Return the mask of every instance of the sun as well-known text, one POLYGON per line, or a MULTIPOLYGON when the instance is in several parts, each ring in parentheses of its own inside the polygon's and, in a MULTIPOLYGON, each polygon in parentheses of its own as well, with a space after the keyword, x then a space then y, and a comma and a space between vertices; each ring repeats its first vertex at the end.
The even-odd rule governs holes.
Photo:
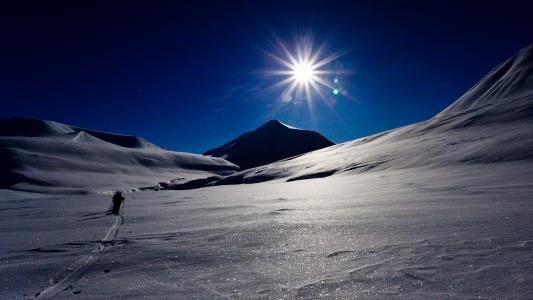
POLYGON ((315 99, 322 99, 328 102, 328 97, 341 95, 342 90, 339 80, 340 71, 328 68, 334 60, 338 59, 341 55, 340 53, 327 53, 325 44, 316 47, 311 36, 301 36, 296 38, 293 46, 291 49, 284 43, 277 39, 277 48, 275 52, 266 52, 279 66, 278 69, 267 71, 266 74, 281 77, 281 79, 275 82, 271 88, 282 90, 280 96, 283 101, 288 102, 295 100, 302 100, 306 102, 310 105, 315 99))
POLYGON ((316 70, 313 65, 306 61, 301 61, 303 62, 298 62, 296 65, 292 66, 293 79, 300 84, 307 84, 314 80, 316 75, 316 70))

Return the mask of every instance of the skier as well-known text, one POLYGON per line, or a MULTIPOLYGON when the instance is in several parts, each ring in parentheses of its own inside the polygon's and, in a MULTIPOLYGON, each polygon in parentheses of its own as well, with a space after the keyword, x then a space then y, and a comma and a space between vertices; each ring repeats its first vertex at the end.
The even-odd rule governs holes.
POLYGON ((120 191, 118 191, 113 195, 112 200, 112 214, 117 215, 119 214, 120 208, 122 204, 125 199, 120 191))

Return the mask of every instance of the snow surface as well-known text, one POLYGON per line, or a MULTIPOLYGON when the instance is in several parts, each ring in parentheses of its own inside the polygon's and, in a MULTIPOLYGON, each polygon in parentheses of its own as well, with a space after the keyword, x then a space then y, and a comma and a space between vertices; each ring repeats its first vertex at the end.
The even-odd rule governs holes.
MULTIPOLYGON (((533 246, 532 163, 506 162, 495 164, 454 166, 431 170, 414 168, 397 171, 368 172, 357 176, 337 176, 286 183, 277 181, 244 186, 232 185, 184 191, 140 192, 126 194, 125 223, 120 228, 116 239, 79 280, 58 294, 58 298, 89 299, 126 297, 139 298, 211 299, 354 298, 407 298, 412 299, 443 298, 529 298, 533 290, 533 246)), ((0 268, 2 276, 0 298, 12 299, 32 296, 70 274, 68 267, 75 268, 89 256, 116 220, 100 213, 109 206, 110 196, 90 195, 0 202, 0 231, 3 237, 0 268)))
MULTIPOLYGON (((533 293, 533 89, 531 83, 531 52, 529 47, 511 59, 502 72, 494 72, 448 109, 430 120, 230 175, 218 180, 221 185, 183 191, 149 191, 125 193, 124 224, 117 223, 118 218, 105 214, 112 195, 97 194, 72 196, 36 194, 0 189, 0 285, 0 298, 71 299, 145 298, 166 299, 381 299, 385 298, 418 299, 436 298, 529 299, 533 293), (476 94, 482 102, 469 97, 476 94)), ((96 144, 92 137, 81 134, 79 140, 96 144)))

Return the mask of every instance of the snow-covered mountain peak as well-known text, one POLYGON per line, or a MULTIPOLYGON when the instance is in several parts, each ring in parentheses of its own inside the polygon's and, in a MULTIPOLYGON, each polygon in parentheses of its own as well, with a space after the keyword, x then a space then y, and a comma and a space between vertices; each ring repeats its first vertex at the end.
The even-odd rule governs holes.
POLYGON ((271 120, 265 123, 257 129, 265 128, 263 129, 270 128, 275 129, 273 128, 282 129, 301 130, 303 130, 302 129, 289 125, 280 121, 273 119, 275 120, 271 120))
POLYGON ((439 117, 444 117, 467 111, 481 108, 488 105, 491 105, 515 99, 533 95, 533 43, 514 55, 491 71, 482 79, 455 102, 436 116, 439 117))
POLYGON ((19 117, 9 118, 0 120, 0 136, 21 136, 30 137, 45 136, 66 134, 75 132, 71 126, 52 121, 39 120, 35 119, 19 117))
POLYGON ((335 144, 317 132, 298 129, 276 120, 272 120, 255 129, 257 130, 244 133, 235 139, 219 147, 210 150, 204 153, 206 155, 220 157, 238 165, 243 169, 264 165, 269 163, 333 145, 335 144))

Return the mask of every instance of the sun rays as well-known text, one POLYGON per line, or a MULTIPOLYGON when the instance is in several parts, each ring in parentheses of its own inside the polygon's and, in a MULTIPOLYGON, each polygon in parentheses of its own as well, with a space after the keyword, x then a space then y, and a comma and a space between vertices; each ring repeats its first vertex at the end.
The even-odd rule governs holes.
POLYGON ((317 47, 314 45, 313 38, 309 35, 296 38, 293 47, 289 48, 286 44, 277 39, 275 52, 267 52, 268 56, 278 65, 277 69, 270 70, 266 72, 267 75, 279 77, 270 88, 281 91, 280 96, 281 100, 285 102, 289 102, 297 100, 306 102, 310 108, 314 101, 319 99, 329 103, 333 102, 329 99, 342 93, 338 76, 345 72, 342 70, 331 68, 332 63, 341 56, 341 52, 327 53, 326 44, 322 44, 317 47))

